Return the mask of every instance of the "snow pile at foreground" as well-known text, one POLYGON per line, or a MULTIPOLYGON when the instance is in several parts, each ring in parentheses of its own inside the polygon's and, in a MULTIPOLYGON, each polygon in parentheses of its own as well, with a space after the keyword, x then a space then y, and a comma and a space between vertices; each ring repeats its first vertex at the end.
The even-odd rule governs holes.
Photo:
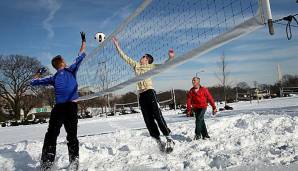
MULTIPOLYGON (((268 114, 262 115, 252 112, 222 117, 207 118, 206 122, 211 138, 210 140, 192 140, 194 135, 194 120, 174 123, 169 124, 176 144, 174 151, 170 154, 165 154, 160 152, 154 140, 150 137, 146 129, 135 130, 127 129, 112 133, 93 136, 80 137, 80 170, 205 170, 232 169, 239 168, 247 166, 251 167, 261 165, 281 165, 298 164, 298 116, 280 115, 268 114)), ((16 144, 0 145, 0 170, 39 170, 39 162, 42 145, 42 141, 24 141, 16 144)), ((57 146, 56 165, 57 169, 61 170, 65 170, 68 164, 68 153, 65 138, 59 138, 57 146)))

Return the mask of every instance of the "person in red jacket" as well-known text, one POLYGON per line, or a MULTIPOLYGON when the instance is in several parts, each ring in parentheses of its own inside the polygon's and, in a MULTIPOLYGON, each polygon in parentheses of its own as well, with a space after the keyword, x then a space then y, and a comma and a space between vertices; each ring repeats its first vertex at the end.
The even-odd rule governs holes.
POLYGON ((213 99, 207 88, 204 87, 200 85, 200 78, 196 77, 193 77, 192 82, 193 86, 189 91, 187 95, 187 116, 190 116, 192 112, 194 113, 196 120, 195 136, 194 139, 197 140, 201 138, 202 137, 203 139, 210 138, 208 134, 204 119, 204 115, 206 111, 208 104, 208 103, 212 106, 213 112, 213 116, 217 111, 217 110, 213 99))

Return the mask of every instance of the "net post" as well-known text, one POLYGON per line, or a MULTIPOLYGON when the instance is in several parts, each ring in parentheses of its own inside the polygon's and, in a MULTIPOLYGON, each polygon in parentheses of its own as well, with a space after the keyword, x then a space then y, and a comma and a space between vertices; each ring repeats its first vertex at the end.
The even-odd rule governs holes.
POLYGON ((138 108, 138 109, 142 109, 140 108, 139 97, 139 91, 136 91, 137 98, 138 108))
POLYGON ((274 35, 274 30, 272 16, 270 5, 270 1, 268 0, 263 0, 264 3, 263 3, 265 7, 265 13, 267 18, 267 22, 269 30, 270 35, 274 35))
POLYGON ((173 96, 174 104, 174 109, 176 112, 176 102, 175 91, 173 87, 172 89, 173 96))

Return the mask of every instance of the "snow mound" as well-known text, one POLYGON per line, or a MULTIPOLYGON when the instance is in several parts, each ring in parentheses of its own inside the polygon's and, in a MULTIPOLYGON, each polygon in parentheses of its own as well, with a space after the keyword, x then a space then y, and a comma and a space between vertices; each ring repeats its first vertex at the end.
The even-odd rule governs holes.
MULTIPOLYGON (((194 120, 168 124, 174 134, 172 136, 176 143, 174 151, 170 154, 165 154, 159 151, 157 144, 149 135, 146 129, 134 130, 126 129, 107 134, 80 137, 80 170, 189 170, 207 170, 230 169, 245 170, 246 166, 256 166, 260 165, 269 166, 287 166, 293 163, 297 164, 298 158, 298 117, 296 116, 269 114, 263 115, 252 112, 229 116, 210 118, 206 119, 206 123, 208 128, 211 139, 207 140, 193 140, 194 132, 194 120)), ((24 141, 19 143, 0 146, 0 162, 1 170, 38 170, 42 143, 41 141, 24 141)), ((66 142, 63 138, 59 138, 57 146, 56 167, 61 170, 65 170, 68 164, 68 158, 66 142)))

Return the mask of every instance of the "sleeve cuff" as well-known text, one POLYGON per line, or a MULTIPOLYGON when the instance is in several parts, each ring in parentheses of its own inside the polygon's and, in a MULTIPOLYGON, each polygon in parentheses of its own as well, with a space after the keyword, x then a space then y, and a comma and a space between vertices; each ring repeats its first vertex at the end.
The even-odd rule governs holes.
POLYGON ((80 52, 79 51, 78 56, 82 56, 85 57, 86 55, 86 53, 84 52, 80 52))

